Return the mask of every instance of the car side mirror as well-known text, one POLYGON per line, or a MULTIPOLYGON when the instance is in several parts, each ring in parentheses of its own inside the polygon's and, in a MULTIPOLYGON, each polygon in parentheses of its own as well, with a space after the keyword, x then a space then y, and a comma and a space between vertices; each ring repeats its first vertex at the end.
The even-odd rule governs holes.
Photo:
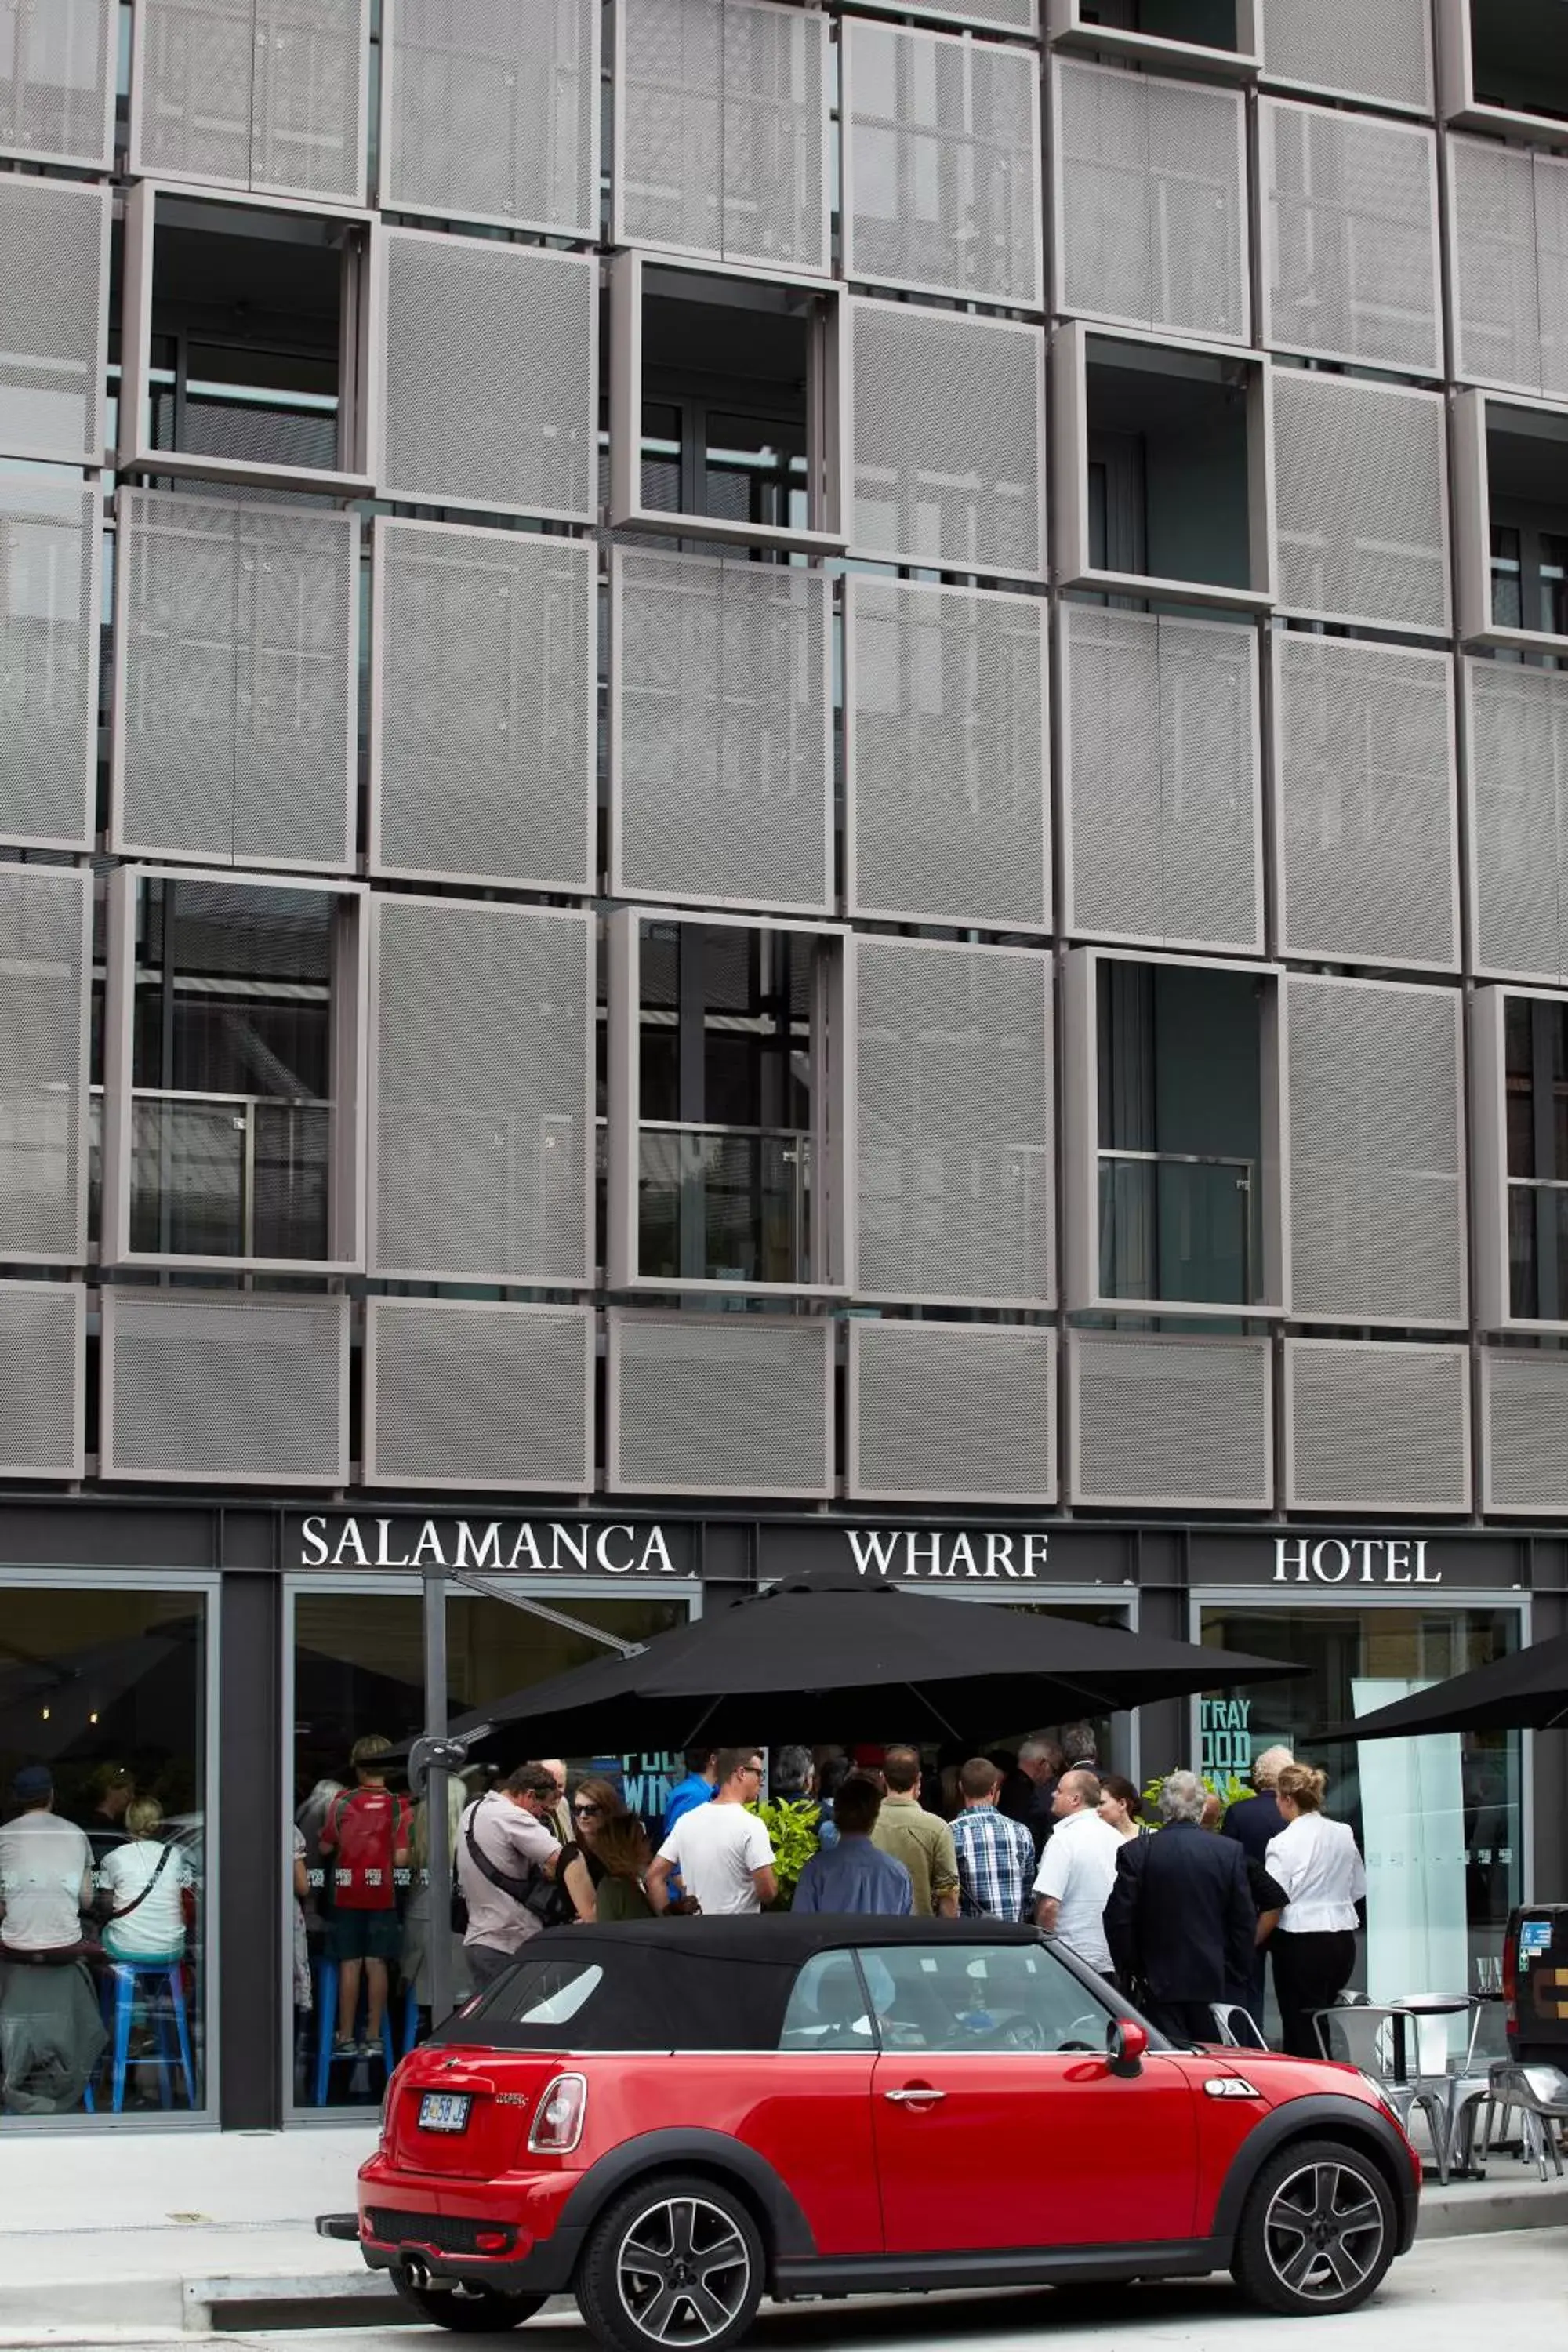
POLYGON ((1107 2030, 1107 2054, 1110 2072, 1121 2079, 1130 2079, 1140 2075, 1149 2047, 1149 2032, 1142 2023, 1132 2019, 1112 2018, 1107 2030))

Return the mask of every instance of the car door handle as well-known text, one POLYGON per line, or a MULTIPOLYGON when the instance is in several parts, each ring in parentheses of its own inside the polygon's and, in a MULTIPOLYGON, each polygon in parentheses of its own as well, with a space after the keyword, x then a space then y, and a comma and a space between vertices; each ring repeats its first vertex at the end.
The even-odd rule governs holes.
POLYGON ((907 2088, 886 2091, 883 2095, 889 2102, 900 2104, 922 2104, 938 2102, 945 2098, 947 2093, 931 2086, 911 2086, 907 2088))

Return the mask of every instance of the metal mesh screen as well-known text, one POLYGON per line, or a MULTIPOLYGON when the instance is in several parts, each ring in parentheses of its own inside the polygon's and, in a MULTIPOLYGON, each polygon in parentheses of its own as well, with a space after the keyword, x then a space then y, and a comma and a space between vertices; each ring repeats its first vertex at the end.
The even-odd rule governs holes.
POLYGON ((795 568, 620 550, 615 571, 616 702, 612 723, 612 763, 616 833, 617 887, 628 893, 821 912, 831 894, 830 587, 823 573, 795 568))
POLYGON ((1462 1323, 1466 1310, 1459 996, 1457 992, 1380 982, 1318 980, 1292 974, 1285 984, 1285 1054, 1288 1074, 1291 1312, 1343 1322, 1462 1323))
POLYGON ((371 14, 370 0, 255 0, 250 153, 251 188, 354 204, 365 201, 364 93, 371 14))
POLYGON ((0 1475, 79 1478, 82 1473, 85 1348, 85 1290, 81 1286, 38 1282, 0 1285, 0 1475))
POLYGON ((98 721, 101 504, 98 485, 0 473, 0 840, 37 845, 90 846, 93 835, 98 721))
POLYGON ((598 12, 592 0, 389 0, 382 36, 386 131, 381 165, 381 195, 386 208, 594 236, 598 226, 598 12))
POLYGON ((1433 103, 1432 43, 1429 0, 1379 0, 1373 7, 1362 0, 1257 0, 1265 79, 1288 80, 1327 92, 1367 99, 1430 114, 1433 103))
POLYGON ((1424 1514, 1468 1511, 1470 1502, 1468 1356, 1461 1348, 1422 1348, 1374 1343, 1287 1340, 1286 1507, 1404 1510, 1424 1514))
POLYGON ((384 1298, 367 1302, 367 1328, 374 1368, 366 1418, 364 1479, 371 1484, 588 1491, 594 1486, 588 1403, 594 1346, 594 1318, 585 1309, 498 1306, 481 1307, 384 1298))
POLYGON ((841 36, 846 95, 845 270, 849 278, 1028 307, 1041 301, 1038 59, 1030 52, 961 40, 846 16, 841 36))
POLYGON ((1441 373, 1436 138, 1429 129, 1274 100, 1261 104, 1263 192, 1268 233, 1268 341, 1271 346, 1395 370, 1441 373))
POLYGON ((1258 640, 1252 629, 1071 604, 1063 607, 1072 927, 1079 931, 1162 942, 1260 948, 1258 640))
POLYGON ((1279 607, 1297 614, 1446 634, 1449 625, 1445 405, 1441 396, 1291 369, 1274 370, 1274 442, 1279 607))
POLYGON ((595 556, 586 543, 535 534, 413 525, 383 519, 375 528, 378 609, 373 715, 379 870, 446 878, 509 881, 581 891, 589 887, 595 786, 595 556))
POLYGON ((0 970, 4 977, 5 1018, 0 1023, 0 1261, 79 1264, 83 1256, 87 1046, 85 1011, 90 975, 88 930, 91 876, 84 870, 0 865, 0 970))
POLYGON ((382 898, 373 902, 374 1270, 384 1275, 447 1276, 505 1282, 584 1281, 592 1275, 585 1184, 586 1094, 593 1016, 591 922, 584 917, 514 905, 382 898))
POLYGON ((1150 1339, 1073 1331, 1068 1339, 1072 1433, 1071 1499, 1081 1503, 1269 1508, 1272 1504, 1270 1353, 1267 1340, 1150 1339))
POLYGON ((112 196, 109 187, 0 173, 0 456, 79 465, 102 462, 109 319, 109 237, 112 196))
POLYGON ((1481 1507, 1488 1512, 1561 1513, 1568 1509, 1568 1355, 1554 1351, 1481 1350, 1483 1487, 1481 1507))
POLYGON ((852 298, 845 306, 852 352, 852 554, 1005 575, 1037 576, 1044 567, 1040 431, 1043 410, 1044 336, 1036 327, 852 298))
POLYGON ((910 7, 906 13, 962 25, 967 25, 1029 36, 1038 31, 1039 13, 1037 0, 920 0, 920 5, 910 7))
POLYGON ((360 527, 356 516, 152 491, 122 490, 120 496, 121 630, 118 646, 118 837, 136 848, 223 861, 343 867, 352 856, 360 527))
POLYGON ((380 488, 384 497, 458 507, 495 508, 589 521, 595 519, 597 404, 596 353, 597 260, 590 257, 416 231, 387 229, 382 234, 384 303, 380 488))
POLYGON ((1239 92, 1058 58, 1055 65, 1059 158, 1060 305, 1066 311, 1227 340, 1246 341, 1248 333, 1243 98, 1239 92))
POLYGON ((1323 960, 1452 969, 1458 961, 1453 669, 1447 656, 1283 630, 1275 635, 1275 767, 1280 927, 1286 953, 1323 960))
POLYGON ((168 1481, 342 1486, 349 1476, 345 1365, 349 1308, 347 1300, 115 1289, 105 1294, 102 1459, 105 1475, 168 1481))
POLYGON ((721 0, 623 0, 617 21, 616 93, 620 111, 616 164, 616 199, 620 235, 631 242, 722 257, 723 233, 721 153, 723 145, 723 12, 721 0))
POLYGON ((765 1318, 760 1316, 662 1316, 629 1312, 610 1315, 610 1485, 616 1490, 699 1494, 709 1492, 823 1498, 833 1493, 833 1452, 830 1400, 833 1324, 824 1318, 765 1318))
POLYGON ((955 925, 1040 929, 1049 926, 1048 846, 1044 783, 1047 751, 1047 607, 1043 600, 852 577, 846 583, 848 652, 845 667, 846 776, 853 813, 847 898, 854 912, 955 925))
POLYGON ((900 1503, 908 1499, 1048 1504, 1057 1495, 1055 1335, 1040 1329, 880 1320, 850 1325, 849 1413, 855 1448, 847 1490, 853 1496, 900 1503))
POLYGON ((50 161, 108 169, 112 161, 114 96, 118 38, 119 0, 44 0, 44 5, 22 5, 15 0, 0 16, 0 152, 34 162, 50 161))
POLYGON ((1554 982, 1568 975, 1568 932, 1562 903, 1565 831, 1568 827, 1568 675, 1489 660, 1467 660, 1464 665, 1468 726, 1468 782, 1473 816, 1469 856, 1474 912, 1474 952, 1478 967, 1496 972, 1554 982))
POLYGON ((1536 161, 1526 150, 1452 135, 1447 143, 1451 195, 1450 257, 1456 374, 1462 378, 1540 394, 1544 384, 1536 198, 1536 161))
POLYGON ((1053 1188, 1049 959, 1026 950, 991 950, 863 936, 856 939, 858 1291, 868 1297, 1046 1304, 1053 1289, 1053 1188))
POLYGON ((137 90, 132 127, 132 167, 133 175, 194 179, 209 185, 247 188, 250 181, 252 89, 257 30, 255 0, 142 0, 137 11, 137 90))

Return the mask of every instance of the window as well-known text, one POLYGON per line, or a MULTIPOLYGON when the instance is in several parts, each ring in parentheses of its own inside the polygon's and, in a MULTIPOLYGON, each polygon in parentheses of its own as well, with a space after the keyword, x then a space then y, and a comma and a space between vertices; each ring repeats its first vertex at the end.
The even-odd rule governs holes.
POLYGON ((1460 631, 1467 641, 1538 654, 1568 652, 1568 600, 1564 587, 1564 559, 1568 552, 1568 418, 1546 404, 1506 402, 1476 390, 1455 395, 1455 491, 1458 520, 1460 631))
POLYGON ((862 1979, 853 1952, 820 1952, 803 1967, 791 1993, 781 2032, 780 2048, 785 2052, 847 2052, 870 2054, 874 2048, 874 2028, 862 1979))
POLYGON ((1258 0, 1049 0, 1049 29, 1055 39, 1111 55, 1123 55, 1200 65, 1205 72, 1243 71, 1256 64, 1258 0))
POLYGON ((935 1947, 897 1946, 862 1951, 861 1962, 876 2011, 880 2046, 889 2053, 1104 2052, 1108 2012, 1090 1990, 1043 1946, 1007 1945, 982 1948, 954 1944, 935 1947))
MULTIPOLYGON (((1502 1143, 1506 1174, 1507 1320, 1568 1325, 1568 1000, 1543 995, 1483 991, 1482 1018, 1494 1025, 1500 1009, 1503 1049, 1502 1143)), ((1485 1142, 1498 1108, 1483 1096, 1478 1107, 1485 1142)), ((1500 1234, 1484 1236, 1487 1248, 1495 1249, 1500 1234)))
POLYGON ((1560 0, 1440 0, 1437 19, 1442 108, 1447 119, 1494 130, 1519 129, 1523 124, 1551 139, 1568 139, 1568 52, 1563 46, 1560 0))

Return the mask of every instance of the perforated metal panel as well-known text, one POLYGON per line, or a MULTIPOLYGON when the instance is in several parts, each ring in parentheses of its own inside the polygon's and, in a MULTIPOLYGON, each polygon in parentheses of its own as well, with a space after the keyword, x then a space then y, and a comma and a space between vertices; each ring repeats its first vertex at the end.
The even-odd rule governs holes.
POLYGON ((808 912, 826 912, 831 896, 831 590, 824 574, 795 568, 619 549, 614 569, 611 755, 616 892, 808 912))
POLYGON ((382 44, 384 128, 381 158, 381 199, 388 209, 593 236, 598 223, 599 12, 593 0, 385 0, 382 44))
POLYGON ((373 635, 373 859, 378 870, 436 878, 505 882, 583 891, 590 884, 595 789, 595 558, 587 543, 539 534, 452 529, 380 519, 375 527, 376 618, 373 635))
POLYGON ((1037 0, 919 0, 919 5, 910 5, 900 13, 957 24, 973 26, 1026 36, 1036 33, 1040 26, 1037 0))
POLYGON ((1468 1354, 1463 1348, 1409 1347, 1387 1343, 1292 1340, 1286 1342, 1285 1505, 1289 1509, 1468 1512, 1471 1496, 1468 1354))
POLYGON ((412 230, 386 229, 379 239, 384 305, 378 475, 382 496, 420 503, 594 520, 596 480, 598 264, 590 257, 412 230))
POLYGON ((1078 1503, 1269 1508, 1273 1503, 1270 1352, 1266 1339, 1164 1339, 1073 1331, 1068 1334, 1069 1432, 1069 1497, 1078 1503))
POLYGON ((1469 787, 1473 813, 1470 854, 1477 965, 1498 974, 1552 981, 1568 976, 1568 924, 1560 906, 1568 841, 1568 674, 1487 660, 1465 661, 1469 787))
POLYGON ((858 1294, 868 1297, 973 1303, 1047 1304, 1054 1286, 1050 960, 1033 951, 952 947, 913 940, 856 938, 858 1294))
POLYGON ((1244 100, 1240 92, 1059 58, 1053 63, 1058 161, 1058 304, 1070 313, 1245 343, 1249 335, 1244 100))
POLYGON ((1482 1350, 1481 1355, 1481 1507, 1485 1513, 1560 1515, 1568 1509, 1568 1356, 1559 1351, 1482 1350))
POLYGON ((590 1419, 595 1320, 589 1309, 374 1298, 367 1302, 365 1483, 585 1493, 594 1482, 590 1419))
POLYGON ((1167 943, 1261 950, 1260 766, 1257 635, 1245 625, 1208 624, 1069 604, 1063 607, 1071 929, 1089 934, 1167 943))
POLYGON ((1429 129, 1275 100, 1263 100, 1259 111, 1267 247, 1265 339, 1272 347, 1412 373, 1442 373, 1436 137, 1429 129))
POLYGON ((0 841, 26 845, 87 847, 92 841, 97 755, 101 499, 97 485, 41 477, 0 474, 0 841))
POLYGON ((844 218, 845 273, 849 278, 1024 307, 1038 307, 1042 285, 1038 59, 1033 53, 846 17, 841 31, 845 156, 844 218))
POLYGON ((1429 0, 1257 0, 1265 79, 1270 82, 1288 81, 1329 93, 1373 100, 1395 108, 1430 114, 1433 107, 1432 37, 1429 0))
POLYGON ((0 956, 5 1018, 0 1023, 0 1263, 80 1264, 85 1256, 85 1145, 91 876, 83 869, 0 864, 0 956))
POLYGON ((833 1492, 832 1391, 834 1325, 825 1318, 679 1315, 612 1311, 609 1316, 607 1480, 612 1491, 700 1495, 712 1492, 822 1499, 833 1492))
POLYGON ((104 1477, 182 1483, 342 1486, 348 1482, 348 1301, 340 1299, 113 1288, 104 1291, 100 1460, 104 1477))
POLYGON ((1550 399, 1568 400, 1568 158, 1538 153, 1533 159, 1538 295, 1542 345, 1542 393, 1550 399))
POLYGON ((1290 974, 1284 986, 1291 1311, 1296 1318, 1348 1323, 1457 1324, 1466 1319, 1466 1255, 1462 1142, 1460 999, 1458 991, 1377 982, 1322 980, 1290 974))
POLYGON ((1456 373, 1462 379, 1539 394, 1543 386, 1535 193, 1535 160, 1527 151, 1450 134, 1447 143, 1450 186, 1450 253, 1456 373))
POLYGON ((1033 326, 852 298, 845 306, 852 385, 851 554, 1010 576, 1039 577, 1045 569, 1042 454, 1044 335, 1033 326))
POLYGON ((1056 1500, 1056 1335, 1043 1329, 897 1321, 858 1321, 849 1326, 848 1411, 851 1452, 847 1493, 868 1499, 1043 1504, 1056 1500))
POLYGON ((106 169, 111 164, 119 12, 118 0, 11 0, 0 12, 0 152, 32 162, 57 162, 106 169))
POLYGON ((251 109, 257 27, 255 0, 142 0, 136 13, 135 89, 132 111, 131 163, 133 176, 193 179, 213 186, 249 187, 251 170, 251 109))
POLYGON ((149 490, 120 493, 115 839, 121 846, 229 863, 342 868, 351 859, 357 704, 358 517, 149 490))
POLYGON ((80 1284, 0 1283, 0 1475, 79 1478, 83 1475, 86 1291, 80 1284))
POLYGON ((851 820, 847 829, 848 905, 856 914, 986 928, 1043 929, 1050 923, 1046 808, 1047 609, 1043 600, 850 576, 846 584, 845 757, 851 820))
POLYGON ((102 463, 109 311, 111 192, 105 186, 0 173, 0 456, 78 465, 102 463))
POLYGON ((1279 609, 1300 615, 1439 634, 1449 631, 1446 417, 1443 395, 1278 367, 1273 372, 1274 446, 1279 609))
POLYGON ((256 0, 251 114, 251 188, 361 205, 365 197, 365 116, 371 0, 256 0))
POLYGON ((1454 969, 1458 958, 1453 669, 1446 655, 1281 630, 1274 635, 1276 835, 1280 937, 1287 954, 1329 961, 1454 969))
POLYGON ((379 897, 372 902, 372 1265, 378 1274, 512 1282, 582 1282, 592 1276, 585 1151, 590 1149, 593 928, 587 916, 497 903, 379 897))

